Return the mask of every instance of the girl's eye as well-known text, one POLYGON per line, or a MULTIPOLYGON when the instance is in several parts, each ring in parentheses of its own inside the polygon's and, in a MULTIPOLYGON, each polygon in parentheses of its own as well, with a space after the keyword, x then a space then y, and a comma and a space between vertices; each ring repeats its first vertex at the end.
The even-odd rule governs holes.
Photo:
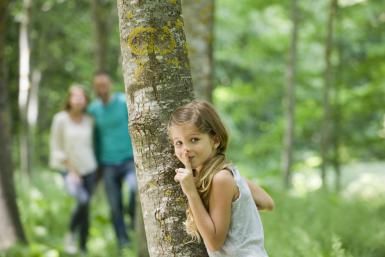
POLYGON ((182 144, 182 142, 181 141, 178 141, 174 142, 174 145, 177 146, 181 146, 182 144))
POLYGON ((199 138, 192 138, 191 141, 193 143, 195 143, 199 141, 199 138))

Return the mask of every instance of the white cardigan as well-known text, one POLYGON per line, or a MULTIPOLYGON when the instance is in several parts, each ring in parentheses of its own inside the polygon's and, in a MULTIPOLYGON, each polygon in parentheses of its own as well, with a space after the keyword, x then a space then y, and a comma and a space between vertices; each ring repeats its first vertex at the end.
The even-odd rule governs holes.
POLYGON ((93 129, 94 123, 91 117, 85 114, 80 122, 74 122, 70 117, 69 113, 65 111, 61 111, 54 116, 51 128, 50 141, 50 167, 57 170, 64 171, 66 170, 66 166, 64 165, 64 161, 68 161, 77 171, 81 175, 86 175, 96 170, 97 165, 93 147, 93 129))

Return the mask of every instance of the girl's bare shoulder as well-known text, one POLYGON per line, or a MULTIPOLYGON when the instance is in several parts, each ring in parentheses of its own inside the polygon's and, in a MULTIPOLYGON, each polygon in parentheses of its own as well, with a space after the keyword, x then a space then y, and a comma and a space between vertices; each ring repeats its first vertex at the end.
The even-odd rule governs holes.
POLYGON ((215 174, 213 178, 213 185, 216 186, 216 185, 223 186, 234 186, 235 182, 233 175, 228 169, 222 169, 215 174))

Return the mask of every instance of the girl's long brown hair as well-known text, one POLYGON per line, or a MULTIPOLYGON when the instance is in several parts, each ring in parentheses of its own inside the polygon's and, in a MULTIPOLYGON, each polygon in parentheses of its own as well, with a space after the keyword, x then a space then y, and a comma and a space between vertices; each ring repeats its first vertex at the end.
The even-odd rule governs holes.
MULTIPOLYGON (((192 124, 196 126, 201 133, 206 133, 219 143, 216 154, 204 164, 195 181, 197 189, 206 209, 209 210, 209 198, 211 190, 213 177, 217 172, 226 168, 229 164, 226 158, 225 153, 228 142, 228 134, 226 129, 218 114, 215 110, 212 105, 205 101, 195 100, 187 104, 176 109, 171 115, 168 127, 169 134, 171 126, 179 126, 185 124, 192 124)), ((187 233, 199 242, 200 238, 199 232, 197 228, 190 207, 186 211, 187 218, 185 224, 187 233)))

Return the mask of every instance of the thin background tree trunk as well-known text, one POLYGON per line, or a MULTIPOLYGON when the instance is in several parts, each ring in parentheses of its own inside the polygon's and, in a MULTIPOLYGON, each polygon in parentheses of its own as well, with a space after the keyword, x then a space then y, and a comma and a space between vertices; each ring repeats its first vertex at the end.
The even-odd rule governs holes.
POLYGON ((330 0, 329 8, 329 12, 327 24, 327 28, 325 44, 325 68, 324 79, 323 100, 323 104, 324 114, 322 122, 321 139, 321 175, 323 186, 326 187, 326 170, 329 163, 330 155, 329 151, 331 144, 331 135, 332 123, 330 103, 330 95, 333 82, 332 65, 332 61, 331 59, 333 47, 333 29, 337 0, 330 0))
POLYGON ((0 154, 0 229, 0 250, 6 249, 13 245, 17 241, 25 241, 25 237, 20 220, 18 208, 16 202, 16 195, 14 187, 12 158, 11 153, 11 144, 10 121, 7 86, 5 75, 5 55, 4 57, 5 43, 6 25, 7 9, 9 1, 1 1, 0 4, 0 143, 1 147, 0 154))
POLYGON ((91 0, 91 4, 93 17, 94 29, 95 36, 94 45, 94 49, 95 67, 96 71, 107 71, 108 63, 107 64, 108 58, 108 50, 109 28, 108 30, 109 24, 109 16, 111 13, 110 9, 112 9, 110 5, 109 0, 91 0))
POLYGON ((150 257, 193 257, 208 256, 203 244, 191 243, 191 238, 186 235, 183 225, 187 203, 179 186, 173 179, 178 162, 173 154, 172 147, 167 135, 167 123, 171 112, 178 106, 192 100, 193 96, 192 82, 188 61, 186 44, 181 15, 181 1, 141 1, 137 0, 127 1, 118 0, 118 4, 121 48, 123 61, 123 71, 129 110, 129 122, 131 135, 133 142, 138 183, 150 257))
MULTIPOLYGON (((337 46, 338 61, 336 81, 334 88, 333 113, 332 111, 333 121, 333 129, 332 134, 333 144, 332 142, 333 148, 333 166, 335 174, 335 188, 336 192, 339 192, 341 188, 341 174, 340 151, 340 146, 341 134, 340 136, 341 128, 341 116, 340 93, 340 89, 342 81, 341 76, 342 76, 344 60, 343 62, 343 49, 340 42, 337 46)), ((338 0, 336 0, 333 8, 335 8, 335 14, 336 24, 340 20, 339 13, 338 0)))
POLYGON ((26 175, 30 176, 31 170, 31 144, 30 129, 28 117, 28 110, 30 95, 31 88, 30 77, 30 54, 29 41, 28 30, 30 18, 31 0, 23 0, 23 13, 20 24, 19 43, 19 99, 20 127, 20 156, 21 172, 26 175))
POLYGON ((213 83, 213 49, 214 31, 213 33, 214 25, 214 0, 182 0, 182 7, 185 24, 185 31, 188 48, 188 53, 191 66, 191 71, 195 94, 196 98, 212 101, 212 95, 214 86, 213 83))
POLYGON ((286 113, 286 124, 284 138, 284 145, 282 163, 284 178, 284 185, 287 189, 291 186, 292 170, 293 157, 294 139, 295 117, 295 103, 296 99, 295 95, 296 89, 296 73, 297 51, 298 23, 298 19, 299 13, 297 4, 297 0, 292 0, 291 3, 292 28, 290 49, 289 52, 289 59, 287 67, 286 93, 284 109, 286 113))

